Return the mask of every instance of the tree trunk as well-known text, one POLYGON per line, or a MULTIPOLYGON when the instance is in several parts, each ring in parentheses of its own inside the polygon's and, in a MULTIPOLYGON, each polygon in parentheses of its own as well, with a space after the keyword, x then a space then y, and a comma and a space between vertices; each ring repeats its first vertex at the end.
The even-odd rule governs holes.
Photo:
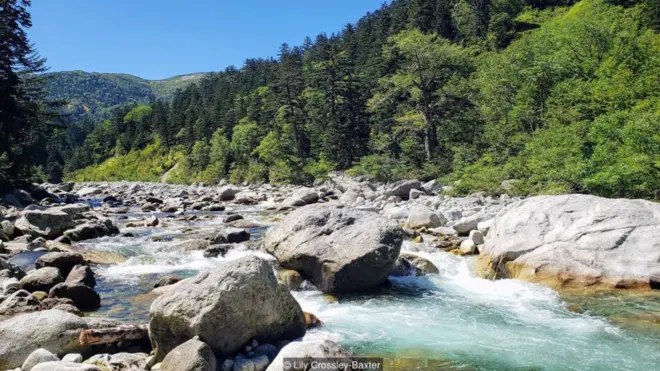
POLYGON ((149 329, 148 325, 123 325, 123 326, 101 329, 91 329, 82 331, 79 337, 79 344, 84 345, 111 344, 121 341, 136 340, 149 340, 148 328, 149 329))
POLYGON ((436 135, 436 131, 429 114, 425 113, 424 116, 425 125, 424 134, 425 149, 426 155, 426 161, 431 162, 433 159, 435 147, 436 135))

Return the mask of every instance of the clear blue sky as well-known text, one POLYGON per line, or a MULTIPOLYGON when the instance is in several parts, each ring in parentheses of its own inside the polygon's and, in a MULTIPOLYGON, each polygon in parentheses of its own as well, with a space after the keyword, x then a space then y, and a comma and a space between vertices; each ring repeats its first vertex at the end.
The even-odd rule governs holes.
POLYGON ((377 10, 385 0, 189 0, 33 0, 32 8, 33 26, 27 33, 41 55, 47 58, 51 71, 81 70, 93 72, 115 72, 128 73, 149 79, 159 79, 181 74, 222 70, 229 65, 241 66, 246 58, 276 56, 279 46, 284 42, 294 45, 300 45, 306 36, 314 37, 321 32, 332 33, 340 30, 346 24, 355 22, 369 11, 377 10))

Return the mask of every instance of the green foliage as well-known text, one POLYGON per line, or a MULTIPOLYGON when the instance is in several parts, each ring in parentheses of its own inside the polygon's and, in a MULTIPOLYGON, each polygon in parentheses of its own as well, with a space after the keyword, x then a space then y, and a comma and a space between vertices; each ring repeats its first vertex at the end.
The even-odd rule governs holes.
MULTIPOLYGON (((311 183, 335 169, 388 181, 406 178, 439 179, 454 185, 454 194, 479 191, 521 194, 583 192, 612 197, 656 197, 660 184, 660 37, 657 32, 654 3, 650 0, 628 1, 598 0, 396 0, 336 34, 321 35, 299 47, 281 46, 278 59, 248 59, 242 69, 231 68, 208 76, 174 94, 169 101, 153 100, 148 106, 132 104, 105 111, 104 120, 75 125, 62 134, 73 149, 59 149, 66 161, 65 171, 77 179, 130 179, 153 180, 176 164, 168 181, 213 183, 227 177, 233 182, 311 183)), ((57 178, 58 167, 44 167, 50 177, 57 178)), ((169 85, 179 86, 188 79, 180 78, 169 85)), ((0 168, 10 166, 0 156, 0 168)))
POLYGON ((183 155, 180 149, 173 149, 164 153, 161 144, 157 142, 148 146, 141 150, 134 150, 123 156, 116 156, 96 166, 92 166, 67 175, 64 179, 75 181, 100 181, 102 180, 113 181, 125 180, 130 181, 159 181, 164 173, 182 160, 183 155))

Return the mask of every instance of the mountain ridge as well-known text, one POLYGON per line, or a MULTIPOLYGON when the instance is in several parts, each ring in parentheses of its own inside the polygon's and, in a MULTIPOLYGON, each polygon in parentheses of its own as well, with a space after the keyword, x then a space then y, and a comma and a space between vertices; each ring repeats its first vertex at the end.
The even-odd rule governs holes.
POLYGON ((67 102, 65 109, 66 113, 71 116, 74 121, 80 120, 87 114, 94 116, 104 116, 112 109, 127 103, 146 103, 154 99, 162 99, 169 100, 178 89, 182 90, 191 84, 199 82, 202 78, 211 74, 210 72, 202 72, 173 76, 165 79, 155 80, 145 79, 134 75, 123 73, 91 72, 79 70, 51 72, 46 74, 49 78, 46 84, 50 99, 67 102))

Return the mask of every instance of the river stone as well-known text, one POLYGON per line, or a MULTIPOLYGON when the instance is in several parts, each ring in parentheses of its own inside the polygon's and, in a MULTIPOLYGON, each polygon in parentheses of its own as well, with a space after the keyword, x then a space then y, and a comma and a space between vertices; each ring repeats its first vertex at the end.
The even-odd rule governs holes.
POLYGON ((437 267, 431 262, 425 258, 421 257, 422 256, 406 253, 402 253, 399 257, 395 271, 391 273, 394 276, 407 276, 411 275, 416 276, 421 276, 427 274, 436 274, 440 273, 437 267))
POLYGON ((447 223, 447 219, 441 214, 439 214, 432 210, 426 207, 418 206, 411 209, 407 220, 405 226, 412 229, 427 228, 434 228, 443 226, 447 223))
POLYGON ((31 371, 36 365, 47 362, 58 362, 60 361, 58 357, 47 350, 42 348, 39 348, 30 354, 27 358, 23 363, 21 367, 21 371, 31 371))
MULTIPOLYGON (((78 284, 83 284, 93 289, 96 285, 95 274, 89 266, 85 265, 76 265, 71 271, 67 277, 65 282, 69 283, 78 284)), ((48 291, 47 289, 43 291, 48 291)))
POLYGON ((24 234, 28 234, 37 237, 42 237, 48 239, 53 239, 60 236, 65 231, 76 226, 71 216, 61 211, 53 209, 48 209, 43 211, 37 210, 22 211, 22 217, 16 221, 14 226, 24 234))
POLYGON ((54 267, 45 267, 31 272, 20 280, 21 287, 29 292, 42 291, 48 292, 55 285, 64 281, 64 279, 61 275, 59 269, 54 267))
POLYGON ((42 363, 32 368, 32 371, 104 371, 100 368, 98 366, 86 364, 77 363, 61 362, 45 362, 47 363, 42 363))
POLYGON ((422 183, 416 180, 403 180, 391 184, 385 192, 385 196, 397 196, 403 199, 408 199, 412 189, 420 190, 422 183))
POLYGON ((320 359, 337 358, 349 359, 353 355, 343 349, 339 344, 333 341, 324 339, 310 339, 304 338, 290 343, 281 349, 278 355, 268 367, 265 371, 280 371, 285 370, 283 362, 285 358, 293 358, 300 359, 305 362, 309 362, 320 359))
POLYGON ((319 198, 318 192, 315 190, 310 188, 304 187, 299 189, 298 189, 293 192, 291 197, 295 199, 295 198, 303 200, 306 204, 311 204, 317 202, 319 198))
POLYGON ((644 200, 610 199, 587 195, 563 195, 559 196, 539 196, 519 201, 507 207, 496 216, 484 245, 477 270, 482 276, 520 278, 559 288, 580 288, 604 289, 621 288, 660 289, 660 204, 644 200))
POLYGON ((473 215, 462 218, 456 222, 453 226, 457 233, 461 235, 469 235, 470 231, 478 229, 478 223, 487 218, 482 214, 477 214, 473 215))
POLYGON ((69 353, 63 357, 61 361, 67 363, 82 363, 83 359, 83 357, 81 354, 75 353, 69 353))
POLYGON ((168 353, 164 359, 161 366, 161 371, 216 371, 216 359, 210 347, 205 343, 194 338, 178 346, 168 353))
POLYGON ((266 261, 253 256, 242 258, 222 263, 212 271, 201 273, 194 277, 180 282, 164 293, 153 302, 150 309, 150 337, 159 359, 176 347, 195 336, 199 336, 200 340, 208 344, 216 355, 222 357, 230 356, 241 350, 249 341, 256 338, 260 343, 297 338, 305 333, 305 320, 302 310, 287 288, 278 284, 270 264, 266 261))
POLYGON ((283 268, 295 270, 310 278, 323 292, 343 292, 367 290, 384 282, 393 269, 401 247, 404 231, 395 223, 372 212, 343 209, 327 204, 318 204, 300 208, 289 215, 278 225, 268 231, 264 240, 264 246, 267 252, 275 256, 283 268))
POLYGON ((58 207, 54 208, 56 209, 65 213, 66 213, 75 219, 79 219, 83 217, 83 213, 90 211, 90 206, 86 204, 80 203, 75 204, 71 204, 58 207))
POLYGON ((63 252, 54 252, 52 253, 48 253, 38 258, 35 263, 35 267, 38 269, 45 267, 53 267, 58 268, 62 276, 63 277, 67 277, 73 268, 77 265, 81 265, 85 264, 83 256, 77 253, 63 252))
POLYGON ((469 238, 477 245, 482 245, 484 242, 484 236, 481 231, 476 230, 472 230, 469 234, 469 238))
POLYGON ((175 284, 181 281, 183 279, 179 276, 173 275, 166 275, 164 276, 159 278, 157 282, 155 283, 153 287, 156 288, 168 286, 175 284))
POLYGON ((60 355, 72 352, 81 352, 87 349, 79 344, 78 339, 81 330, 89 328, 87 323, 81 318, 67 312, 56 310, 49 310, 25 314, 0 322, 0 344, 0 369, 5 370, 21 366, 25 359, 34 351, 39 348, 43 348, 60 355), (4 339, 11 339, 11 341, 4 341, 4 339))
POLYGON ((223 187, 218 191, 218 196, 220 201, 229 201, 234 199, 235 195, 239 193, 240 191, 238 188, 232 185, 228 185, 223 187))
POLYGON ((99 308, 101 300, 99 295, 93 289, 86 285, 73 283, 59 283, 50 290, 49 295, 50 298, 67 298, 72 300, 77 308, 83 311, 92 311, 99 308))
POLYGON ((203 256, 206 258, 215 258, 219 256, 224 257, 227 252, 231 249, 232 245, 228 244, 224 244, 220 245, 213 245, 204 250, 203 256))
POLYGON ((244 217, 238 214, 228 215, 224 220, 224 223, 230 223, 235 221, 244 219, 244 217))
POLYGON ((79 225, 74 228, 64 232, 64 236, 68 237, 71 241, 76 242, 108 236, 119 233, 119 230, 113 225, 111 220, 107 219, 103 221, 92 221, 79 225))

